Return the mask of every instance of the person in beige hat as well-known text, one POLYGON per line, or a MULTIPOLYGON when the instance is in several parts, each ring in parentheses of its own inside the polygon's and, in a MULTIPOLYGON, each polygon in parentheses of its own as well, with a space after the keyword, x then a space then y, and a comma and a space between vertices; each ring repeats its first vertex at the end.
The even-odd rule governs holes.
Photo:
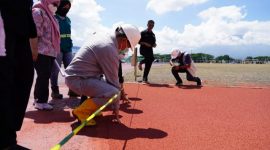
MULTIPOLYGON (((138 28, 132 25, 128 24, 123 24, 116 28, 115 32, 111 33, 96 33, 92 35, 84 45, 76 54, 72 61, 66 69, 66 76, 65 81, 67 86, 72 90, 80 95, 84 95, 88 97, 92 97, 86 100, 78 107, 73 110, 73 115, 82 123, 90 115, 103 105, 114 95, 119 93, 122 88, 119 82, 118 72, 119 70, 119 52, 120 52, 128 48, 134 49, 141 37, 138 28), (100 79, 103 74, 106 80, 100 79)), ((112 107, 114 113, 116 117, 116 121, 120 123, 119 116, 119 102, 120 94, 113 102, 112 107)), ((94 125, 96 124, 95 120, 90 120, 87 125, 94 125)))
POLYGON ((153 20, 149 20, 147 24, 147 29, 143 30, 141 33, 141 38, 139 42, 140 46, 140 54, 145 58, 139 62, 138 68, 142 71, 142 65, 145 64, 145 67, 143 73, 143 77, 142 82, 148 83, 148 76, 151 69, 152 64, 155 59, 154 57, 153 48, 155 48, 157 46, 156 42, 156 38, 154 32, 152 31, 154 27, 155 22, 153 20))
POLYGON ((171 71, 177 82, 176 83, 177 86, 179 86, 183 85, 183 82, 178 73, 186 73, 186 77, 188 81, 192 81, 196 82, 198 86, 201 86, 201 80, 200 78, 196 76, 196 70, 197 70, 190 55, 186 52, 182 51, 178 49, 174 49, 171 53, 171 57, 170 64, 172 67, 171 71))

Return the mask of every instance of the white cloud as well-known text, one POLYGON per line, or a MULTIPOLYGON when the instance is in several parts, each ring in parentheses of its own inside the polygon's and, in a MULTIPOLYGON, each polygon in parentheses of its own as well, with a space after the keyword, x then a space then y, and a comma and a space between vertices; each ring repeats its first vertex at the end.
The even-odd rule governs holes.
POLYGON ((247 13, 243 12, 245 7, 229 6, 225 6, 227 7, 219 7, 221 8, 212 7, 206 10, 199 13, 199 17, 200 17, 204 20, 217 20, 221 21, 223 20, 231 22, 235 22, 240 20, 244 18, 245 18, 246 14, 247 13))
POLYGON ((209 0, 162 0, 149 0, 148 4, 147 5, 147 9, 153 10, 156 13, 160 15, 171 11, 179 11, 183 9, 183 8, 191 5, 195 5, 204 3, 208 1, 209 0))
MULTIPOLYGON (((219 7, 221 8, 212 7, 203 11, 198 14, 198 17, 202 19, 201 23, 197 25, 189 24, 185 25, 183 29, 173 29, 165 25, 161 30, 154 30, 157 40, 157 47, 154 49, 155 53, 170 53, 172 48, 181 48, 190 52, 190 50, 196 51, 203 47, 237 46, 239 47, 250 47, 249 45, 270 45, 270 21, 248 21, 244 19, 247 15, 244 6, 240 7, 234 6, 219 7)), ((125 22, 118 22, 109 27, 102 25, 100 13, 106 9, 97 4, 95 0, 79 0, 77 1, 73 1, 71 10, 68 15, 71 17, 72 25, 72 37, 74 45, 81 46, 87 38, 87 36, 94 32, 106 32, 111 31, 118 25, 125 22)), ((177 1, 165 1, 173 5, 176 11, 176 6, 187 6, 186 4, 196 4, 203 1, 192 1, 183 5, 179 5, 177 1)), ((151 0, 148 4, 155 3, 160 6, 162 2, 158 2, 151 0)), ((139 27, 140 31, 146 28, 144 27, 139 27)))
POLYGON ((71 20, 72 24, 72 38, 74 46, 82 46, 85 41, 86 41, 88 36, 95 32, 110 32, 114 30, 115 28, 121 24, 125 23, 124 21, 120 21, 115 23, 110 27, 108 27, 104 26, 101 22, 102 20, 100 16, 100 12, 104 11, 106 9, 96 3, 96 0, 75 0, 72 2, 72 6, 70 11, 68 14, 71 20))
POLYGON ((99 13, 105 10, 104 8, 97 4, 95 0, 75 0, 72 2, 72 6, 70 11, 68 15, 71 19, 72 25, 72 37, 74 45, 82 45, 88 36, 94 32, 102 30, 103 31, 105 31, 110 30, 101 24, 101 19, 99 13))
POLYGON ((171 48, 177 47, 189 50, 193 49, 197 49, 201 47, 214 46, 232 46, 255 45, 270 45, 270 21, 261 22, 259 21, 245 21, 244 19, 246 15, 243 11, 244 7, 229 6, 225 7, 215 8, 210 8, 206 10, 201 12, 198 16, 204 20, 200 24, 196 26, 191 24, 185 25, 184 30, 182 33, 176 30, 172 29, 168 27, 163 27, 162 31, 155 31, 156 33, 158 49, 157 52, 164 53, 169 53, 171 48))

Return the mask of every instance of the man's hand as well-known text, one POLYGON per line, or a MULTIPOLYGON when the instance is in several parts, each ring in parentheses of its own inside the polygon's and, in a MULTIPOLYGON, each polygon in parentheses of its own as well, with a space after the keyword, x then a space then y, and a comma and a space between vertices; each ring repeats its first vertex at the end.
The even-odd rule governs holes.
POLYGON ((38 39, 36 38, 32 38, 28 41, 30 41, 30 44, 32 52, 32 57, 34 62, 37 60, 38 56, 38 39))
POLYGON ((146 42, 140 42, 140 44, 145 46, 148 47, 152 47, 152 45, 146 42))
POLYGON ((114 114, 116 118, 112 120, 113 122, 118 123, 120 124, 121 122, 119 118, 119 109, 115 110, 113 110, 113 114, 114 114))
POLYGON ((34 50, 33 52, 32 50, 32 58, 34 62, 37 61, 38 57, 38 50, 34 50))

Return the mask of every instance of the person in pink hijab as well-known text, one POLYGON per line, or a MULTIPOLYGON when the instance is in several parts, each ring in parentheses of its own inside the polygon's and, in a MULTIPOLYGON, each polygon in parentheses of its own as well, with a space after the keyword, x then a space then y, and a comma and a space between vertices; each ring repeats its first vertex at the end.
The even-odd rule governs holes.
POLYGON ((60 52, 60 37, 59 24, 54 16, 57 9, 60 3, 60 0, 41 0, 34 4, 32 11, 33 16, 37 31, 37 35, 38 35, 36 39, 32 40, 32 44, 37 46, 38 51, 34 51, 33 54, 34 66, 36 70, 37 74, 36 82, 34 92, 35 108, 39 110, 51 110, 54 108, 48 103, 49 89, 49 80, 54 62, 55 59, 60 52))

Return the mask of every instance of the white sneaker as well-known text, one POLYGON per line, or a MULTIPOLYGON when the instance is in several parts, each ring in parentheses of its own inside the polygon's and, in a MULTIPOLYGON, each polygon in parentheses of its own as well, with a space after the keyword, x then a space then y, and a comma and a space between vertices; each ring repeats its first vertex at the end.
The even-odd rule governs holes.
POLYGON ((35 108, 39 110, 52 110, 53 108, 53 106, 52 106, 47 103, 35 103, 35 108))

